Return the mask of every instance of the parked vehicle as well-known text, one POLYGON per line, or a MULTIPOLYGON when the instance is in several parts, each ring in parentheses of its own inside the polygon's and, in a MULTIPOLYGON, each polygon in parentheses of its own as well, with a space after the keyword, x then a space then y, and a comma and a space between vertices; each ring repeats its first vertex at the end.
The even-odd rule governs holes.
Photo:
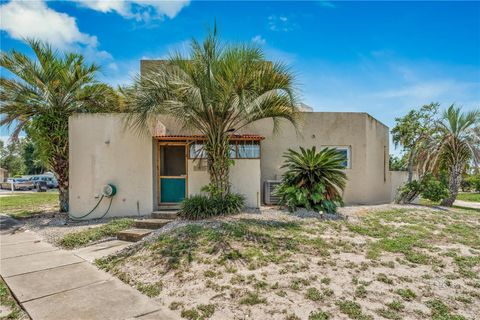
POLYGON ((30 177, 30 181, 32 182, 34 188, 38 188, 37 187, 41 181, 44 181, 45 182, 47 187, 50 188, 56 188, 58 187, 58 183, 55 177, 44 175, 36 175, 38 176, 34 176, 30 177))
POLYGON ((6 182, 2 183, 2 189, 11 189, 13 183, 13 190, 32 190, 34 187, 33 183, 28 179, 22 178, 8 178, 6 182))

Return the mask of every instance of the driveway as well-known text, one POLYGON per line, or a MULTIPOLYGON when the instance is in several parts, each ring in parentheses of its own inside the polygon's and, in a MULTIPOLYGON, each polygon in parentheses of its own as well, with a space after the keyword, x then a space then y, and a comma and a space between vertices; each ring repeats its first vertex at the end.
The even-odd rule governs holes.
POLYGON ((26 230, 11 231, 0 235, 0 274, 21 305, 33 320, 62 319, 144 319, 174 319, 169 310, 160 310, 159 305, 149 298, 119 280, 100 270, 83 258, 84 254, 71 252, 57 248, 43 241, 36 233, 26 230))

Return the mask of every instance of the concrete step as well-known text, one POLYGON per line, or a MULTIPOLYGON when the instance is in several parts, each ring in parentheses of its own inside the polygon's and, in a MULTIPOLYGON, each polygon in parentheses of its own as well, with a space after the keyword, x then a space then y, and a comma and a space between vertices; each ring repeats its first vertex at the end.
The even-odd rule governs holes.
POLYGON ((158 207, 158 211, 164 211, 179 210, 180 208, 180 204, 160 204, 158 207))
POLYGON ((117 233, 117 239, 125 241, 136 242, 140 240, 154 231, 150 229, 126 229, 128 230, 124 230, 117 233))
POLYGON ((144 219, 142 220, 135 220, 135 227, 141 229, 157 229, 162 227, 166 224, 172 221, 171 219, 144 219))
POLYGON ((171 220, 178 218, 178 211, 174 210, 166 211, 153 211, 151 215, 152 219, 173 219, 171 220))

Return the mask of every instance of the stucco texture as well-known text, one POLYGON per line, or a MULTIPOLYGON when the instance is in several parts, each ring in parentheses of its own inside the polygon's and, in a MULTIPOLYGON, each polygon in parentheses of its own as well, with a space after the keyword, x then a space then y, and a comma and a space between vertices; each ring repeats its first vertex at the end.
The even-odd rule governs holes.
MULTIPOLYGON (((282 120, 275 133, 272 121, 267 119, 256 122, 238 132, 261 135, 265 137, 261 144, 261 159, 237 159, 230 172, 230 179, 233 191, 245 195, 248 207, 258 207, 263 201, 263 185, 266 180, 280 180, 282 175, 283 153, 290 148, 298 150, 300 146, 308 148, 314 146, 319 149, 325 147, 347 147, 350 151, 350 167, 345 170, 348 180, 343 196, 346 204, 368 204, 387 203, 391 201, 391 177, 388 167, 389 144, 387 127, 365 113, 306 112, 301 115, 296 127, 282 120)), ((70 160, 70 209, 73 215, 77 215, 89 210, 95 205, 102 186, 107 183, 112 183, 118 186, 118 193, 112 203, 111 215, 120 216, 143 214, 148 214, 157 209, 156 170, 156 140, 151 136, 139 136, 124 126, 122 114, 82 114, 71 117, 69 122, 70 160)), ((199 193, 201 188, 208 183, 208 174, 205 167, 189 158, 187 162, 188 184, 188 195, 199 193)), ((197 132, 182 131, 178 121, 172 117, 160 116, 158 120, 164 134, 192 134, 197 132)), ((98 210, 101 214, 106 205, 105 200, 98 210)))
MULTIPOLYGON (((140 136, 128 130, 124 130, 122 116, 117 114, 83 114, 70 117, 69 122, 70 180, 69 185, 70 213, 75 216, 79 216, 91 210, 97 202, 102 190, 102 186, 108 183, 114 184, 117 188, 117 193, 112 202, 109 216, 129 216, 150 214, 153 210, 152 199, 153 190, 152 183, 152 138, 148 136, 140 136)), ((107 210, 109 199, 104 199, 97 209, 89 218, 95 218, 107 210)))

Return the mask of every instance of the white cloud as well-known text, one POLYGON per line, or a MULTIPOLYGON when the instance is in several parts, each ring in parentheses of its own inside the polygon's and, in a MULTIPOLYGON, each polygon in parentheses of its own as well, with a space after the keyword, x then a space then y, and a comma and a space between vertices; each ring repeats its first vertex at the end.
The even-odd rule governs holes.
POLYGON ((169 1, 159 0, 115 0, 111 1, 101 0, 72 0, 83 6, 103 13, 114 12, 125 18, 132 19, 139 21, 148 21, 154 19, 163 19, 165 16, 171 19, 175 17, 183 8, 189 5, 190 0, 173 0, 169 1))
POLYGON ((291 31, 297 26, 289 20, 289 18, 283 15, 278 16, 274 15, 270 15, 268 18, 268 26, 271 31, 281 31, 286 32, 291 31))
POLYGON ((266 40, 260 35, 258 35, 254 36, 251 40, 253 42, 260 45, 264 45, 266 44, 266 40))
POLYGON ((24 38, 33 38, 48 42, 59 49, 65 49, 70 48, 74 44, 79 44, 90 47, 97 47, 97 38, 93 36, 80 31, 74 18, 66 14, 55 11, 47 7, 46 3, 42 1, 12 1, 0 6, 1 14, 0 29, 8 33, 10 37, 20 40, 24 38))

